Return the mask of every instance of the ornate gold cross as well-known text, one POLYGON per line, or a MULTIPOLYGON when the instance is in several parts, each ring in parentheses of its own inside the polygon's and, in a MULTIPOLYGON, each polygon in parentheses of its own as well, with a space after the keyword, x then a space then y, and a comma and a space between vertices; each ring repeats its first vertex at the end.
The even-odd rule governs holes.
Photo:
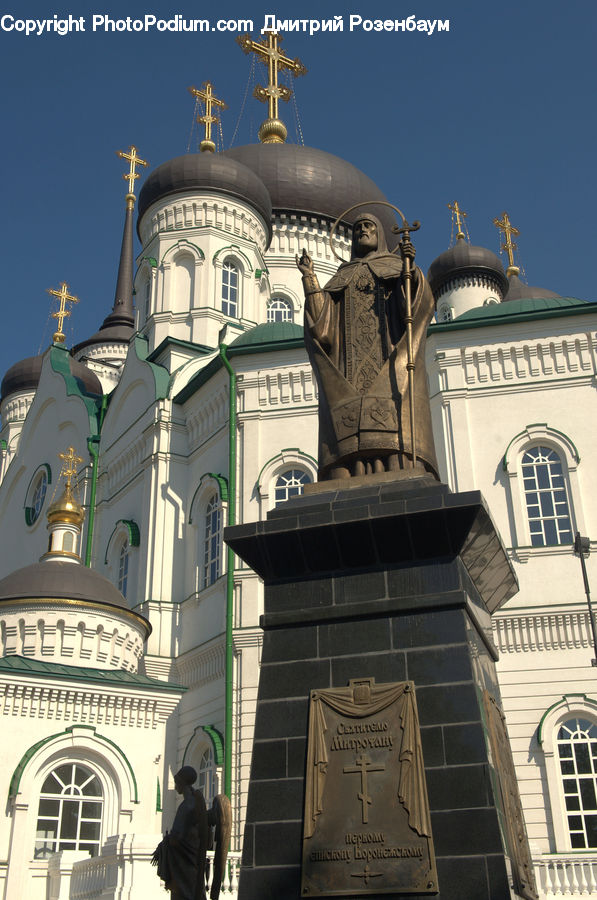
POLYGON ((506 212, 502 212, 502 221, 498 217, 494 218, 493 223, 498 229, 504 233, 506 239, 505 243, 501 244, 501 249, 506 251, 508 255, 509 264, 506 275, 518 274, 520 270, 514 263, 514 252, 517 248, 517 244, 512 241, 512 236, 518 236, 520 233, 518 229, 512 225, 506 212))
POLYGON ((133 189, 135 180, 141 176, 136 171, 136 167, 139 166, 148 167, 148 162, 140 158, 137 154, 137 148, 133 145, 131 145, 128 153, 124 151, 115 151, 119 157, 129 161, 130 165, 129 173, 124 173, 123 178, 129 182, 129 194, 134 200, 133 189))
POLYGON ((456 218, 457 230, 456 240, 465 239, 465 234, 463 230, 463 220, 467 217, 467 213, 460 208, 458 203, 456 200, 453 204, 447 203, 448 207, 456 218))
POLYGON ((52 317, 58 319, 58 328, 53 337, 54 343, 61 344, 65 342, 65 336, 63 332, 63 320, 71 315, 71 311, 65 307, 67 303, 76 303, 80 302, 77 297, 68 293, 68 283, 62 282, 58 291, 54 289, 46 289, 49 294, 58 298, 60 303, 59 311, 52 313, 52 317))
POLYGON ((72 487, 72 481, 77 475, 77 465, 82 463, 83 459, 76 454, 74 449, 72 446, 68 448, 66 453, 59 453, 58 456, 63 461, 60 476, 65 478, 68 491, 71 491, 72 487))
POLYGON ((211 138, 211 126, 219 121, 219 117, 212 114, 212 107, 215 106, 223 110, 228 108, 225 102, 215 97, 213 93, 213 85, 209 80, 202 84, 201 90, 191 86, 188 89, 192 96, 197 98, 205 103, 205 114, 197 117, 197 121, 205 126, 205 135, 203 140, 200 145, 200 150, 214 152, 215 146, 211 138))
MULTIPOLYGON (((304 75, 307 70, 298 58, 292 60, 281 51, 280 46, 283 39, 276 32, 270 31, 262 42, 254 41, 247 35, 237 37, 237 41, 246 54, 254 52, 259 60, 268 66, 268 87, 256 86, 254 96, 263 102, 268 102, 268 115, 270 120, 277 120, 279 99, 288 101, 292 94, 291 89, 278 83, 278 75, 281 70, 288 70, 296 76, 304 75)), ((273 141, 282 143, 285 138, 280 135, 273 141)), ((263 136, 262 141, 269 142, 263 136)))

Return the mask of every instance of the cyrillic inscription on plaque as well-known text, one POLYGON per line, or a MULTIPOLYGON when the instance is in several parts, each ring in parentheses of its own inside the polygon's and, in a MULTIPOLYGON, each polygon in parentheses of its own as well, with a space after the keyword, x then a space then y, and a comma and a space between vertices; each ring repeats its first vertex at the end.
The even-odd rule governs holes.
POLYGON ((302 872, 302 896, 317 896, 415 893, 435 894, 438 888, 414 687, 412 682, 375 685, 374 679, 350 680, 348 688, 311 691, 304 818, 302 872))

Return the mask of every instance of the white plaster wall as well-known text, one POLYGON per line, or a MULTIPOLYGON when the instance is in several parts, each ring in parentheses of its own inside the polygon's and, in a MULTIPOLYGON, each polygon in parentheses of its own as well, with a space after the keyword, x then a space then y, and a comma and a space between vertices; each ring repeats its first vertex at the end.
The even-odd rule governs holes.
MULTIPOLYGON (((267 267, 263 255, 269 234, 263 220, 247 203, 230 197, 218 198, 212 194, 190 192, 159 200, 145 213, 139 225, 143 244, 139 262, 150 255, 159 263, 151 274, 152 279, 150 317, 146 320, 141 310, 139 326, 149 338, 152 351, 167 337, 217 347, 219 331, 228 320, 245 328, 264 320, 265 298, 267 291, 267 276, 256 277, 256 269, 264 273, 267 267), (230 319, 221 313, 221 283, 222 263, 230 257, 240 272, 238 316, 230 319), (177 256, 191 266, 186 292, 177 278, 177 256)), ((149 276, 145 271, 141 282, 149 276)))
POLYGON ((33 859, 39 792, 47 772, 62 761, 79 760, 99 772, 104 784, 105 806, 102 840, 117 832, 160 833, 163 827, 162 814, 156 810, 157 779, 164 793, 164 749, 168 744, 168 732, 175 724, 178 693, 168 692, 157 694, 149 688, 115 687, 105 690, 100 684, 51 679, 36 682, 33 677, 0 675, 0 703, 3 733, 10 731, 11 739, 0 746, 0 791, 6 799, 16 763, 27 753, 28 759, 20 779, 18 795, 8 801, 7 814, 0 819, 0 858, 10 860, 4 900, 20 897, 45 900, 47 862, 33 859), (134 792, 131 770, 137 782, 137 798, 134 792), (35 749, 45 738, 50 741, 35 749), (86 710, 83 726, 80 714, 86 710))
POLYGON ((437 321, 441 322, 456 318, 471 309, 501 302, 502 298, 502 293, 496 281, 482 275, 465 275, 457 278, 445 285, 436 300, 437 310, 437 321))
MULTIPOLYGON (((520 591, 499 611, 493 624, 500 655, 497 669, 529 836, 535 853, 570 849, 556 844, 552 816, 562 816, 561 806, 552 813, 542 749, 537 742, 537 728, 545 711, 565 693, 583 693, 597 701, 592 649, 579 560, 574 557, 571 546, 531 548, 518 462, 526 438, 514 443, 508 453, 506 470, 502 462, 512 438, 528 428, 528 442, 554 445, 569 468, 568 475, 574 529, 597 538, 596 505, 597 474, 595 400, 595 342, 592 316, 561 318, 480 328, 431 331, 427 356, 435 438, 442 477, 456 490, 481 489, 519 577, 520 591), (571 443, 578 449, 579 461, 560 450, 571 443)), ((596 540, 587 563, 590 582, 597 583, 596 540)))
POLYGON ((0 533, 2 537, 2 551, 0 555, 0 578, 19 568, 36 562, 47 549, 48 540, 46 514, 59 483, 60 463, 58 455, 72 445, 85 462, 80 468, 80 502, 87 503, 85 468, 91 463, 86 443, 90 432, 89 416, 81 398, 75 395, 67 396, 65 382, 61 375, 52 370, 47 353, 43 365, 39 386, 22 427, 18 454, 13 457, 0 487, 0 533), (28 488, 35 471, 44 463, 50 464, 53 482, 48 487, 40 517, 29 527, 25 520, 25 507, 28 488))

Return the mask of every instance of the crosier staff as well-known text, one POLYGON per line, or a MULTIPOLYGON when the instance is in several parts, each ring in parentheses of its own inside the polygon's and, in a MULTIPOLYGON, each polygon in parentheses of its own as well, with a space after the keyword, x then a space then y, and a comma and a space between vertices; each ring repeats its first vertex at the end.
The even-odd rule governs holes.
POLYGON ((403 227, 394 226, 391 231, 396 234, 402 235, 399 246, 404 266, 402 276, 406 307, 405 320, 407 351, 407 368, 409 391, 409 408, 412 450, 412 467, 416 468, 416 428, 415 405, 415 367, 412 336, 413 322, 411 291, 412 270, 411 265, 415 256, 415 249, 410 240, 410 232, 420 229, 420 222, 414 221, 411 226, 403 216, 403 227))

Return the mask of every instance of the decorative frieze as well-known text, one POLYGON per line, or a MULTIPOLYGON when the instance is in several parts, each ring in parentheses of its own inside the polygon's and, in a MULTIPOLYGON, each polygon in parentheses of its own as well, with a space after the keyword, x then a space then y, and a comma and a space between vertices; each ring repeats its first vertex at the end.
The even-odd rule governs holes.
POLYGON ((37 721, 76 722, 81 725, 103 726, 117 726, 146 729, 154 729, 167 718, 178 701, 178 697, 170 699, 161 696, 157 698, 148 695, 148 691, 144 688, 144 695, 118 691, 112 683, 104 693, 100 685, 64 685, 48 680, 34 684, 16 682, 12 676, 9 683, 0 684, 0 714, 6 717, 33 719, 37 721))
POLYGON ((592 349, 589 336, 585 335, 570 339, 553 338, 535 342, 528 341, 515 344, 495 344, 490 347, 473 347, 463 348, 461 352, 466 385, 470 387, 486 384, 497 384, 505 382, 527 382, 535 380, 553 380, 576 375, 590 375, 593 369, 592 362, 592 349))
POLYGON ((0 622, 0 655, 33 658, 91 668, 122 669, 136 674, 143 651, 144 632, 141 626, 137 628, 116 609, 112 612, 94 610, 82 603, 72 607, 56 602, 56 606, 38 601, 30 606, 24 600, 18 609, 11 607, 2 611, 0 622))
POLYGON ((205 649, 200 649, 192 651, 177 659, 174 672, 176 681, 187 688, 197 688, 215 680, 223 678, 225 673, 225 650, 224 643, 220 642, 205 649))
POLYGON ((140 224, 141 241, 144 247, 157 234, 167 232, 200 228, 212 228, 255 243, 263 253, 267 245, 268 235, 261 219, 249 206, 236 199, 196 194, 186 196, 176 195, 168 197, 153 206, 150 212, 144 214, 140 224))
POLYGON ((521 615, 495 616, 493 620, 494 640, 500 653, 515 653, 550 650, 571 650, 592 647, 592 641, 588 611, 575 611, 574 612, 540 613, 521 615))
POLYGON ((311 368, 307 366, 296 369, 263 370, 257 373, 255 378, 243 380, 243 387, 247 393, 250 388, 257 389, 257 400, 260 408, 275 407, 312 403, 316 400, 316 391, 311 368))

